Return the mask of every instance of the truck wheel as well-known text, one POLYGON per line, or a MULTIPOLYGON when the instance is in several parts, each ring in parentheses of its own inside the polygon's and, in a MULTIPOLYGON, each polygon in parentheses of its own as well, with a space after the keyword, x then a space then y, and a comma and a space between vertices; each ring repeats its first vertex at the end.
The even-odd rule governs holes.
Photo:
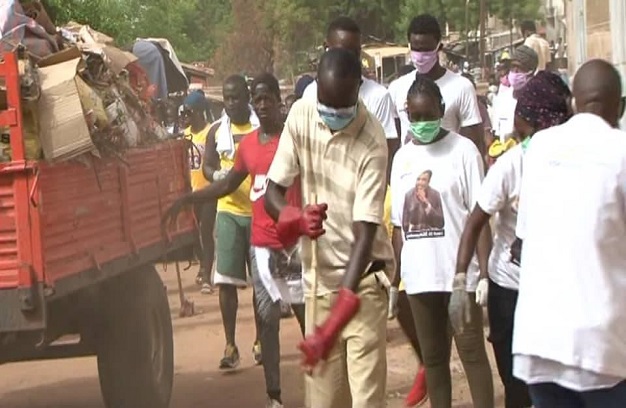
POLYGON ((154 267, 150 265, 122 275, 106 284, 104 291, 97 355, 100 384, 105 403, 108 408, 168 408, 170 400, 174 373, 173 350, 173 331, 167 295, 162 282, 154 267))

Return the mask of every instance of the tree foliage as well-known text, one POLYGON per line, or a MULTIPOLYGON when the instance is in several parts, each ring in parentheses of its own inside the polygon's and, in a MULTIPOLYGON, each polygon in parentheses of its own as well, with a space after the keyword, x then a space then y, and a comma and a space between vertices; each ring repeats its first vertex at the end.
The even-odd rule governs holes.
MULTIPOLYGON (((277 71, 283 75, 306 68, 307 56, 322 44, 327 23, 339 15, 352 16, 361 26, 365 41, 373 39, 406 43, 406 30, 412 17, 422 13, 434 14, 445 28, 464 33, 466 28, 466 7, 468 28, 472 31, 479 27, 479 0, 384 0, 43 0, 51 16, 60 24, 72 21, 86 24, 115 38, 120 46, 128 44, 138 37, 165 37, 171 41, 183 61, 211 61, 220 74, 225 75, 235 72, 255 73, 261 71, 277 71)), ((489 13, 505 21, 539 17, 540 0, 487 0, 489 13)))

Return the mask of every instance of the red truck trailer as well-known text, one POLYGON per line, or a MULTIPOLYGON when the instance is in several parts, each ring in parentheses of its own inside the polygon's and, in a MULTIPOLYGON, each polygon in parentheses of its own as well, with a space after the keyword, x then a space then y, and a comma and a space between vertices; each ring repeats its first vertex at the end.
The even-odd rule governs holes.
POLYGON ((107 408, 165 408, 169 406, 174 372, 172 325, 166 290, 153 265, 169 251, 187 248, 193 243, 195 223, 190 212, 184 212, 165 237, 160 224, 161 217, 175 199, 190 190, 187 146, 181 141, 166 141, 147 147, 129 149, 121 158, 92 159, 91 166, 75 162, 55 163, 25 160, 20 99, 20 83, 16 55, 8 52, 0 58, 0 77, 5 79, 8 109, 0 112, 0 126, 10 127, 11 162, 0 163, 0 363, 96 355, 102 392, 107 408))

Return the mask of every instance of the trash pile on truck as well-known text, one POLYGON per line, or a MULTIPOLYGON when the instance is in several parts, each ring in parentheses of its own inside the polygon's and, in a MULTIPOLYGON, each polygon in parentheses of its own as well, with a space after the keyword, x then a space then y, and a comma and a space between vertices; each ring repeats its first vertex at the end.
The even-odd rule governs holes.
MULTIPOLYGON (((85 25, 74 23, 58 28, 51 22, 42 4, 37 1, 9 0, 0 4, 0 30, 3 52, 18 51, 26 156, 28 160, 64 161, 90 154, 97 156, 121 156, 129 148, 148 145, 168 138, 167 133, 154 114, 153 98, 156 92, 138 58, 133 54, 115 47, 112 38, 85 25)), ((0 129, 0 162, 11 160, 8 129, 0 129)), ((0 109, 6 109, 6 88, 0 83, 0 109)))

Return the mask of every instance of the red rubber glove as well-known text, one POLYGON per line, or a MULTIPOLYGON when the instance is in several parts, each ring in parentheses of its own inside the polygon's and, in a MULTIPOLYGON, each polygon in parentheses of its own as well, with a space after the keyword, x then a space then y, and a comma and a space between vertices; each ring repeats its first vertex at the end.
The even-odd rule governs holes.
POLYGON ((276 226, 279 239, 285 248, 289 248, 295 245, 301 236, 306 236, 314 240, 325 233, 322 223, 327 217, 326 212, 329 207, 325 204, 316 204, 314 205, 308 205, 301 209, 297 207, 288 205, 284 207, 279 216, 276 226))
POLYGON ((342 288, 339 292, 336 300, 332 308, 328 317, 321 326, 317 326, 314 333, 307 336, 304 341, 299 344, 299 348, 303 355, 302 363, 304 367, 311 368, 315 367, 320 361, 326 359, 341 332, 357 313, 360 306, 360 299, 355 293, 346 288, 342 288))

